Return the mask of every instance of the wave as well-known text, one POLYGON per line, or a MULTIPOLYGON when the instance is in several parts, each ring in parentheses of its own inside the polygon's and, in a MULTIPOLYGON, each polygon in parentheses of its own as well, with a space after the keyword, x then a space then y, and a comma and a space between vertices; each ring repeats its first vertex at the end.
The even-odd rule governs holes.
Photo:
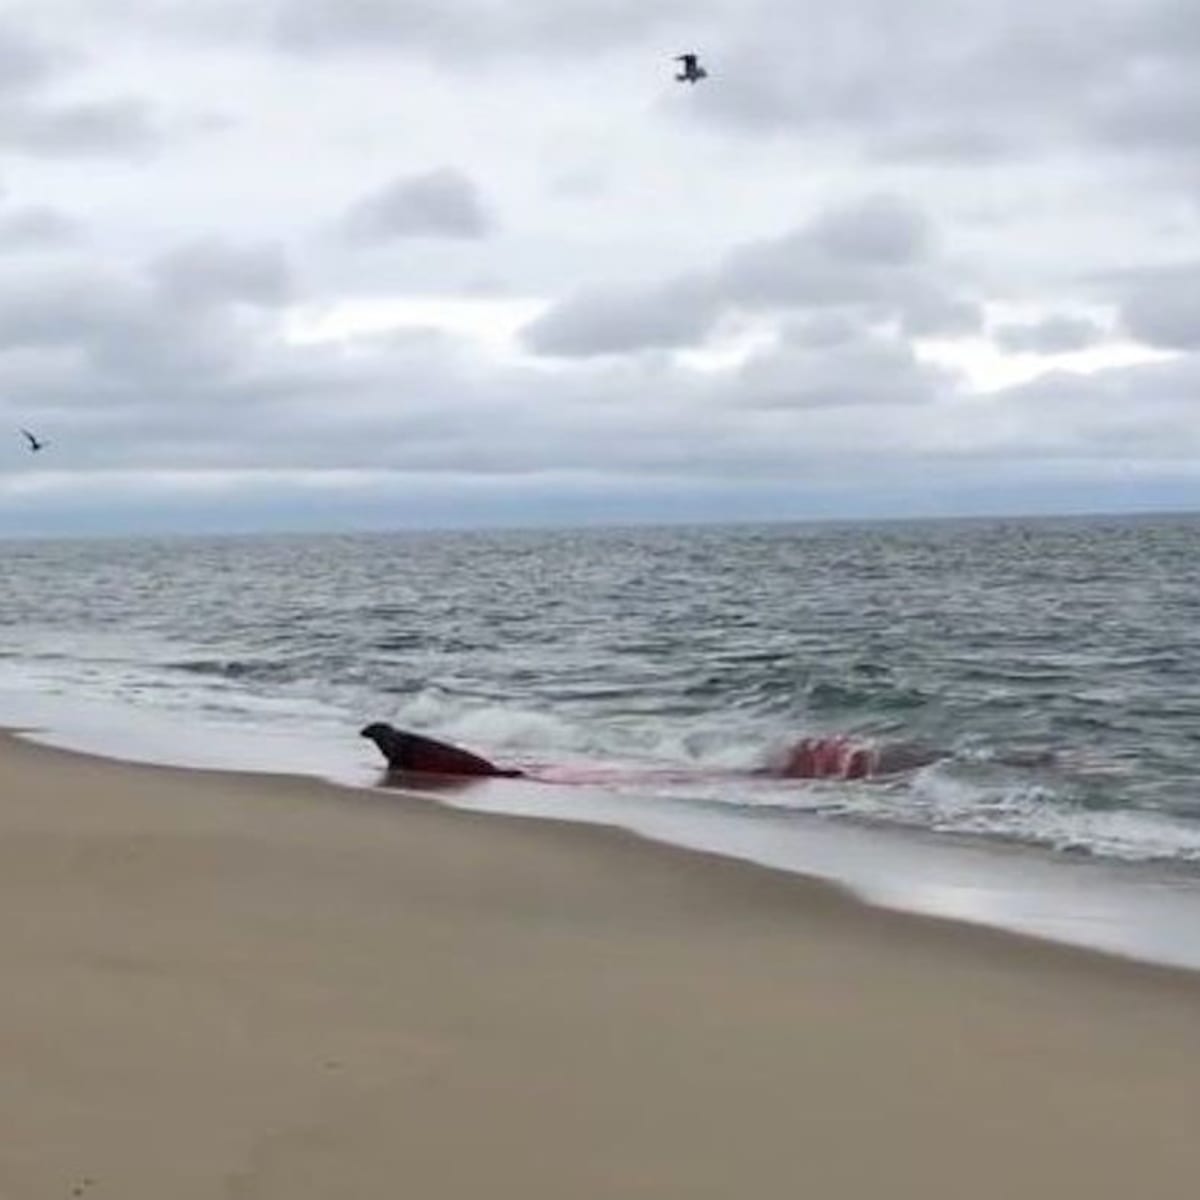
POLYGON ((193 659, 176 661, 165 664, 167 669, 188 674, 232 680, 279 682, 293 680, 302 676, 302 671, 293 663, 259 659, 193 659))
POLYGON ((284 725, 301 733, 317 725, 350 744, 365 719, 382 719, 519 759, 676 767, 725 779, 692 788, 694 802, 750 806, 770 799, 727 778, 798 736, 844 731, 945 747, 948 762, 899 788, 794 790, 777 798, 784 807, 990 838, 1025 837, 1073 854, 1090 843, 1099 854, 1157 853, 1177 836, 1180 858, 1192 856, 1200 743, 1191 732, 1200 702, 1187 683, 1200 668, 1193 597, 1200 593, 1194 524, 908 527, 903 530, 812 529, 675 531, 455 538, 252 539, 197 544, 149 543, 37 547, 5 576, 6 611, 26 618, 4 629, 0 682, 186 713, 217 710, 249 728, 284 725), (1066 751, 1057 774, 1024 775, 987 758, 1035 742, 1066 751))

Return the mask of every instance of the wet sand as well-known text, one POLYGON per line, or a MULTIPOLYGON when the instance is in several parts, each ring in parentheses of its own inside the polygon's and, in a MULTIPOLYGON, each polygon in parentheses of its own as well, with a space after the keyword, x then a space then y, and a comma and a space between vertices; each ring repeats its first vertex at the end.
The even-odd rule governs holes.
POLYGON ((997 932, 868 908, 828 885, 585 826, 449 810, 391 792, 358 792, 302 779, 200 772, 106 762, 5 738, 0 743, 0 1050, 0 1197, 174 1198, 636 1198, 768 1196, 950 1198, 1185 1196, 1195 1188, 1195 1113, 1200 1110, 1200 975, 1145 966, 997 932))

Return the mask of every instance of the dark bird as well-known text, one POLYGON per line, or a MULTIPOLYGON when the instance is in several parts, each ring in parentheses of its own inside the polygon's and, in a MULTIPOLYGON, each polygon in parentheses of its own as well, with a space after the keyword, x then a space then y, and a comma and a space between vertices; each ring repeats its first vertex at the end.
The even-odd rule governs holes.
POLYGON ((698 56, 692 53, 676 56, 676 61, 683 64, 680 72, 674 76, 677 81, 690 83, 694 84, 700 80, 706 78, 708 73, 705 68, 699 65, 698 56))
POLYGON ((29 445, 30 452, 36 453, 44 449, 47 443, 41 440, 28 430, 23 428, 19 430, 27 440, 29 445))

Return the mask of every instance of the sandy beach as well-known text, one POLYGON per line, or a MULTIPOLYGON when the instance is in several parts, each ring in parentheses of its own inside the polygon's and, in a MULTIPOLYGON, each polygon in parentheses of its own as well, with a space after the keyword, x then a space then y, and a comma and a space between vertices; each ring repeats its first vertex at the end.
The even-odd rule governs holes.
POLYGON ((772 1196, 953 1198, 1186 1196, 1195 1188, 1195 1113, 1200 1109, 1200 978, 993 932, 870 909, 826 885, 585 827, 452 811, 394 793, 346 790, 298 779, 180 771, 89 759, 6 737, 0 743, 0 933, 5 984, 0 991, 0 1197, 30 1200, 78 1195, 139 1200, 207 1198, 642 1198, 772 1196))

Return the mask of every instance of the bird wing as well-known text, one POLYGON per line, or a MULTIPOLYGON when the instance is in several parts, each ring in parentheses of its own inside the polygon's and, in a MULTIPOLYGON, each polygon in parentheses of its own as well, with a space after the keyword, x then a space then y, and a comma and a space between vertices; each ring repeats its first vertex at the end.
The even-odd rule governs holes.
POLYGON ((36 445, 37 441, 36 437, 26 429, 22 428, 19 430, 31 445, 36 445))

